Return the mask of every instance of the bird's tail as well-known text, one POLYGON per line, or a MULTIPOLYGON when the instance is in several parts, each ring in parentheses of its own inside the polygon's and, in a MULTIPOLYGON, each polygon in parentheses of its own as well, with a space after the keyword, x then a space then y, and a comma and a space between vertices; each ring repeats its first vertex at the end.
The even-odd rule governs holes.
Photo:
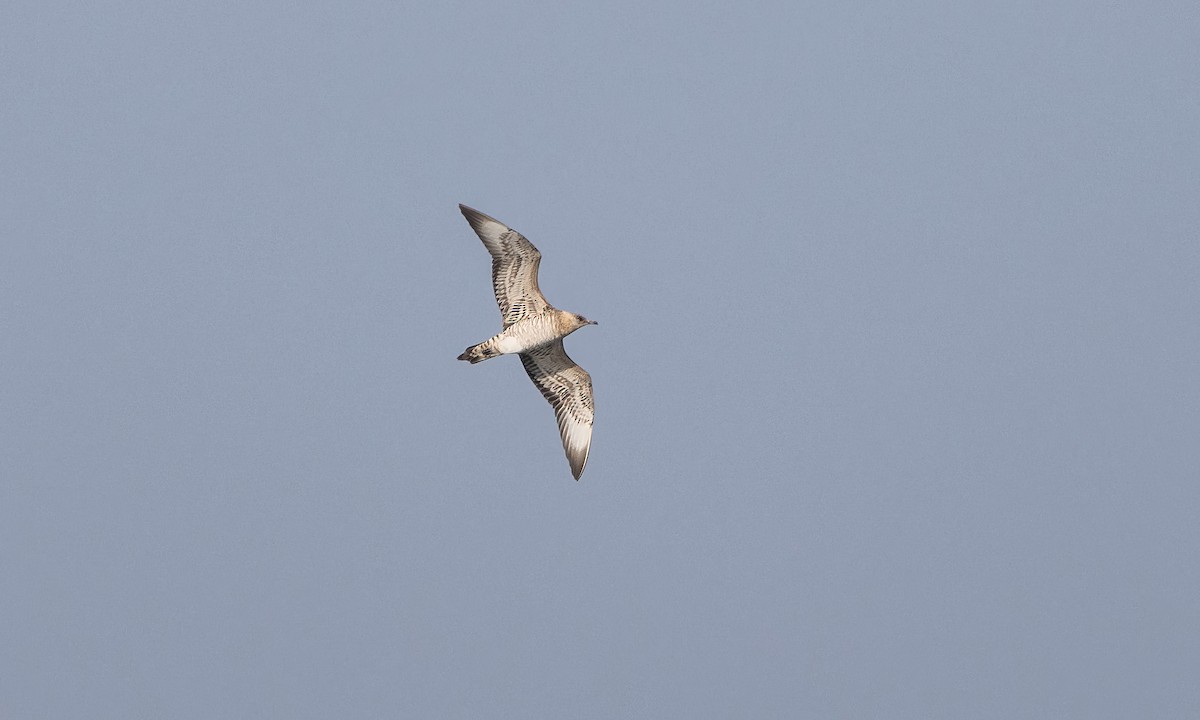
POLYGON ((467 361, 474 364, 502 354, 495 347, 493 342, 489 340, 466 349, 457 359, 467 361))

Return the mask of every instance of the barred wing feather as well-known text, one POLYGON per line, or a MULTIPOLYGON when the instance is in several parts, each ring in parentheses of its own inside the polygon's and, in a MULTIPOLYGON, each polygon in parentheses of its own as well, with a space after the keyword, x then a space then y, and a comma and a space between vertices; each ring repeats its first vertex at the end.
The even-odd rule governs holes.
POLYGON ((492 277, 495 296, 501 312, 503 324, 505 328, 532 314, 539 314, 549 307, 538 286, 537 278, 541 254, 525 237, 490 216, 460 204, 460 210, 484 244, 492 258, 492 277))
POLYGON ((562 339, 553 342, 519 355, 530 378, 554 409, 565 452, 575 479, 579 479, 587 462, 593 428, 594 408, 591 378, 587 372, 569 358, 564 349, 562 339))

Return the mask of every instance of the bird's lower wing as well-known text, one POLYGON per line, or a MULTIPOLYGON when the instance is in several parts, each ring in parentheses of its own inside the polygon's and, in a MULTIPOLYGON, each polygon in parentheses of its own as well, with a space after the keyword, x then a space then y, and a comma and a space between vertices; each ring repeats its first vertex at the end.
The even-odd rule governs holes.
POLYGON ((594 415, 594 405, 590 375, 566 355, 561 338, 553 342, 520 355, 521 360, 530 378, 554 409, 565 452, 575 479, 579 479, 586 464, 590 448, 594 415))

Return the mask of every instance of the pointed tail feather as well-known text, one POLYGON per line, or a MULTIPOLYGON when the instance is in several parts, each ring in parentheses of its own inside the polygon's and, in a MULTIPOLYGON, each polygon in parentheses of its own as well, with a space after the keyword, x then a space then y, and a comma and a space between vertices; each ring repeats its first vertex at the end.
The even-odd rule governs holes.
POLYGON ((456 359, 460 360, 467 361, 473 364, 501 355, 488 341, 468 348, 456 359))

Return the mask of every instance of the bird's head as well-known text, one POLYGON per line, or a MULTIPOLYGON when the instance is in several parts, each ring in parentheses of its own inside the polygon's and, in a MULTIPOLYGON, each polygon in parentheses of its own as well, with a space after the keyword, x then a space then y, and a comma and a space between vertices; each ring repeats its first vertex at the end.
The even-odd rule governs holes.
POLYGON ((594 325, 598 324, 596 321, 590 320, 581 315, 571 313, 567 313, 567 323, 570 328, 570 332, 572 332, 587 325, 594 325))

